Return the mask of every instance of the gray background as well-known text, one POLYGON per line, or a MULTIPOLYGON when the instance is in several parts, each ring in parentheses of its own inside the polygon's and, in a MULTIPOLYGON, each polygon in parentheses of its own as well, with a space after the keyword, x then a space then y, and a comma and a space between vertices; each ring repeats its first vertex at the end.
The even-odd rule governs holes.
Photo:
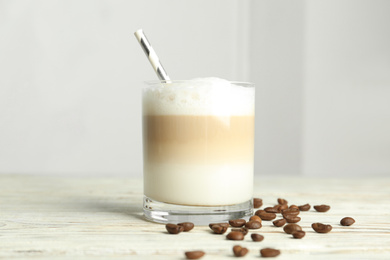
POLYGON ((0 1, 0 173, 49 174, 91 176, 142 176, 141 107, 140 90, 144 80, 157 78, 133 34, 136 29, 143 28, 171 77, 175 79, 215 76, 232 80, 256 82, 256 175, 284 174, 318 176, 390 176, 390 1, 383 0, 279 1, 173 0, 157 1, 84 1, 0 1))

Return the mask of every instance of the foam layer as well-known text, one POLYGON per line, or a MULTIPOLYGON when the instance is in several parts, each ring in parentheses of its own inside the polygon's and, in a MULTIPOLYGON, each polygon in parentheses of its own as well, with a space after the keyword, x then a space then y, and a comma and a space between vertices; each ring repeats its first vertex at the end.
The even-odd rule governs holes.
POLYGON ((233 84, 226 80, 218 78, 198 78, 193 80, 181 81, 173 81, 172 83, 156 84, 152 84, 144 88, 143 93, 143 111, 144 115, 214 115, 218 116, 241 115, 250 115, 254 114, 254 98, 255 92, 254 87, 245 87, 233 84))

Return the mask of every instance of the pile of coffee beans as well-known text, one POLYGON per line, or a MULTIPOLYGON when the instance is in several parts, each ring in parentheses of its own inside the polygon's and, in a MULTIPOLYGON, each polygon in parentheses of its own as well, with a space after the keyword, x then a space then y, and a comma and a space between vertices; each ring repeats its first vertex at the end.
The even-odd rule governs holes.
MULTIPOLYGON (((250 217, 248 221, 244 219, 237 219, 229 220, 228 223, 210 223, 209 226, 212 233, 220 235, 224 234, 231 228, 225 238, 229 240, 243 241, 250 230, 256 230, 261 229, 263 225, 263 221, 271 221, 275 227, 283 227, 283 231, 296 239, 302 239, 307 234, 298 223, 302 220, 300 216, 301 211, 308 211, 312 208, 309 203, 300 206, 294 205, 288 205, 288 201, 282 198, 277 198, 277 204, 272 207, 267 207, 257 210, 254 215, 250 217), (282 216, 276 220, 278 214, 282 216)), ((194 228, 194 224, 190 222, 185 222, 176 224, 166 224, 166 229, 169 234, 178 234, 182 232, 188 232, 194 228)), ((318 223, 312 223, 311 228, 318 233, 328 233, 332 230, 332 226, 328 224, 318 223)), ((260 257, 275 257, 281 254, 280 250, 272 248, 264 248, 260 250, 260 257)), ((236 244, 233 248, 233 254, 237 257, 242 257, 248 254, 249 249, 236 244)), ((199 259, 205 255, 205 251, 189 251, 184 253, 187 259, 199 259)), ((350 226, 356 222, 352 217, 345 217, 339 221, 341 226, 350 226)), ((330 210, 330 205, 313 205, 314 210, 318 212, 326 212, 330 210)), ((257 233, 251 233, 251 238, 253 242, 260 242, 264 240, 264 236, 257 233)), ((253 201, 254 208, 260 208, 263 204, 262 198, 254 198, 253 201)))

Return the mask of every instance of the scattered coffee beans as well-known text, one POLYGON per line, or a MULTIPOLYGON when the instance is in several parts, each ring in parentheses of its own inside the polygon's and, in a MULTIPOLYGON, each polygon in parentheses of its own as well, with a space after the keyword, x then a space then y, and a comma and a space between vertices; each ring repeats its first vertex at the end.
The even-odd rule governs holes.
POLYGON ((350 226, 355 223, 355 220, 353 218, 349 217, 343 217, 345 218, 341 219, 340 224, 343 226, 350 226))
POLYGON ((264 208, 264 212, 265 211, 268 213, 278 213, 278 209, 275 207, 268 207, 264 208))
POLYGON ((168 233, 173 234, 177 234, 183 231, 184 231, 184 227, 182 226, 181 226, 174 224, 166 224, 166 231, 167 229, 168 233))
MULTIPOLYGON (((276 218, 276 213, 281 213, 284 218, 272 221, 274 226, 279 227, 285 226, 283 229, 285 233, 290 234, 296 239, 302 239, 306 234, 299 225, 295 224, 302 219, 299 217, 300 211, 308 211, 311 207, 309 203, 300 206, 294 205, 288 206, 288 201, 281 198, 277 198, 278 204, 272 207, 267 207, 262 210, 257 210, 254 216, 251 216, 248 222, 244 219, 239 219, 229 220, 229 223, 210 223, 209 226, 215 234, 223 234, 228 230, 229 226, 236 227, 231 229, 231 232, 226 235, 226 238, 230 240, 243 240, 248 233, 248 229, 258 229, 262 227, 262 220, 272 220, 276 218)), ((169 234, 177 234, 181 232, 188 232, 194 228, 194 224, 190 222, 185 222, 177 224, 166 224, 166 229, 169 234)), ((332 226, 320 223, 313 223, 312 226, 313 230, 318 233, 327 233, 332 230, 332 226)), ((275 257, 280 254, 280 250, 269 248, 265 248, 260 250, 261 257, 275 257)), ((250 251, 246 248, 237 245, 233 247, 233 252, 236 257, 241 257, 246 255, 250 251)), ((204 256, 206 252, 200 251, 189 251, 184 253, 187 259, 198 259, 204 256)), ((349 226, 355 223, 354 219, 350 217, 345 217, 339 221, 342 226, 349 226)), ((330 209, 330 205, 315 205, 314 209, 319 212, 326 212, 330 209)), ((264 204, 261 198, 253 198, 253 204, 254 208, 259 208, 264 204)), ((252 232, 251 237, 253 241, 258 242, 263 241, 264 236, 252 232)))
POLYGON ((246 220, 244 219, 236 219, 234 220, 229 220, 229 224, 233 227, 241 227, 245 225, 246 224, 246 220))
POLYGON ((185 222, 177 224, 179 226, 183 226, 184 232, 187 232, 193 229, 194 228, 194 224, 190 222, 185 222))
POLYGON ((242 232, 236 231, 231 231, 226 237, 228 238, 226 239, 233 240, 243 240, 244 238, 244 234, 242 232))
POLYGON ((305 232, 300 230, 301 231, 294 231, 292 234, 293 237, 297 239, 300 239, 304 237, 305 236, 305 232))
POLYGON ((317 232, 318 233, 327 233, 331 231, 332 230, 332 226, 331 225, 327 225, 320 223, 313 223, 312 226, 313 230, 317 232))
POLYGON ((246 255, 249 251, 247 248, 244 248, 238 245, 237 245, 233 247, 233 252, 236 257, 241 257, 246 255))
POLYGON ((273 225, 277 227, 281 227, 286 224, 286 219, 282 218, 284 219, 280 219, 273 221, 273 225))
POLYGON ((227 228, 229 227, 229 223, 210 223, 209 226, 211 230, 213 225, 218 225, 223 226, 227 228))
POLYGON ((253 207, 256 208, 260 208, 263 204, 262 199, 258 198, 253 198, 253 207))
POLYGON ((227 230, 228 228, 225 226, 220 225, 218 224, 214 224, 211 229, 215 232, 213 233, 220 234, 224 234, 227 230))
POLYGON ((275 257, 279 255, 280 253, 280 251, 276 249, 270 248, 265 248, 260 250, 260 253, 262 257, 275 257))
POLYGON ((248 229, 260 229, 262 227, 262 223, 257 221, 250 221, 246 223, 245 226, 248 229))
POLYGON ((280 198, 277 199, 278 204, 284 205, 282 204, 288 204, 288 201, 284 199, 280 198))
POLYGON ((202 251, 187 251, 189 252, 185 252, 185 255, 187 259, 198 259, 204 256, 206 254, 202 251))
POLYGON ((243 236, 247 235, 248 231, 248 229, 244 227, 240 228, 231 229, 231 231, 236 231, 241 232, 245 235, 243 236))
POLYGON ((262 221, 260 217, 256 215, 252 216, 251 216, 249 220, 250 221, 257 221, 261 223, 262 221))
POLYGON ((291 234, 295 231, 300 231, 302 230, 301 226, 300 226, 296 224, 287 224, 283 229, 285 233, 290 234, 291 234))
POLYGON ((298 210, 302 211, 306 211, 310 210, 311 206, 309 204, 305 204, 297 207, 300 209, 298 210))
POLYGON ((283 215, 283 217, 286 221, 288 223, 297 223, 302 219, 298 216, 292 215, 283 215))
POLYGON ((252 233, 251 236, 252 240, 256 242, 261 242, 264 238, 265 237, 261 235, 256 233, 252 233))
POLYGON ((314 209, 319 212, 327 212, 330 208, 330 206, 328 205, 318 205, 314 206, 314 209))
POLYGON ((257 210, 255 213, 255 215, 259 216, 262 220, 272 220, 276 218, 276 214, 274 213, 269 213, 263 210, 257 210))

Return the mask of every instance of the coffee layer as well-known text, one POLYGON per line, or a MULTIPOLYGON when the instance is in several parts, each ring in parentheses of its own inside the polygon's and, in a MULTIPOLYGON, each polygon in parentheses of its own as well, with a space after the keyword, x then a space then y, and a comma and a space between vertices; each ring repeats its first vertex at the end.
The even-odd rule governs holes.
POLYGON ((144 116, 144 157, 147 162, 182 163, 203 163, 210 164, 228 162, 245 163, 253 161, 254 139, 254 116, 235 116, 227 117, 205 116, 144 116))

